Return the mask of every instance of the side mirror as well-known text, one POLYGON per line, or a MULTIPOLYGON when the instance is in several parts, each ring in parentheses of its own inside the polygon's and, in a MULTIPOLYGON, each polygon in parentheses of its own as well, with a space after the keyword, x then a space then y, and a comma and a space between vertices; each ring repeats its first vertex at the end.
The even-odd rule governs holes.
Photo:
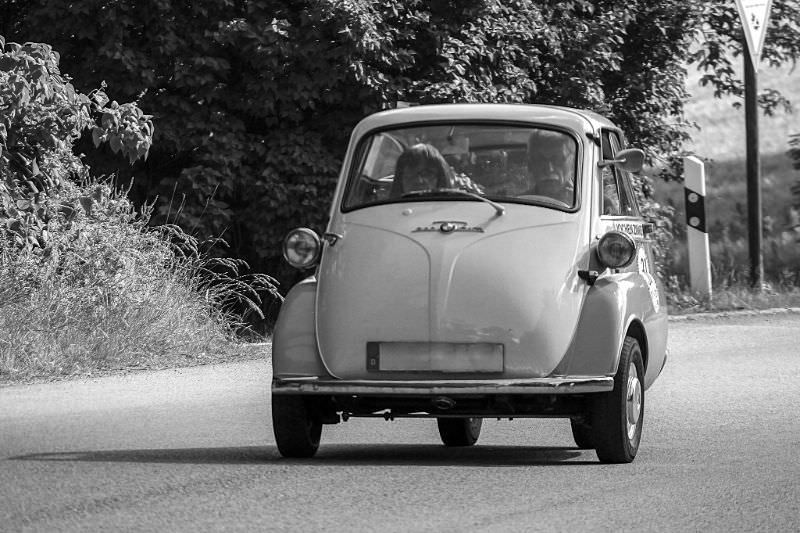
POLYGON ((634 173, 642 170, 644 163, 644 153, 641 149, 624 149, 615 154, 615 159, 611 160, 602 160, 597 164, 601 167, 610 165, 614 165, 624 171, 634 173))

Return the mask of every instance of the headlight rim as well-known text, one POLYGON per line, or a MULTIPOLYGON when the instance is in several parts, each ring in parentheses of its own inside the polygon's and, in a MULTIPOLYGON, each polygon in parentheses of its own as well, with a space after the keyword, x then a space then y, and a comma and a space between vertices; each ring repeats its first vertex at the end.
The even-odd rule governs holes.
POLYGON ((283 241, 282 247, 282 251, 284 259, 288 264, 294 268, 301 270, 312 268, 318 263, 321 253, 321 238, 312 230, 305 227, 299 227, 289 231, 283 241), (314 248, 314 253, 307 261, 296 261, 291 258, 290 251, 292 237, 300 235, 304 238, 311 238, 306 242, 311 244, 314 248))
POLYGON ((623 231, 612 230, 607 232, 603 235, 598 243, 596 250, 597 257, 601 264, 605 267, 613 269, 619 269, 624 268, 632 264, 636 257, 637 251, 637 246, 635 240, 628 234, 623 231), (630 249, 628 256, 625 261, 621 262, 610 261, 608 256, 604 252, 610 239, 619 239, 624 243, 628 245, 630 249))

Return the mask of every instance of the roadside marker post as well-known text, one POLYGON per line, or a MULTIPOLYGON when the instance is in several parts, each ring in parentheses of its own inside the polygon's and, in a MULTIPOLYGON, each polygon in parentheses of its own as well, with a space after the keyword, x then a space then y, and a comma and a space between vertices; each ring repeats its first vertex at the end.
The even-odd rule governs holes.
POLYGON ((693 292, 711 298, 712 292, 709 243, 707 229, 705 203, 706 190, 705 183, 705 169, 704 164, 698 157, 690 156, 684 158, 684 184, 687 233, 687 243, 691 288, 693 292))

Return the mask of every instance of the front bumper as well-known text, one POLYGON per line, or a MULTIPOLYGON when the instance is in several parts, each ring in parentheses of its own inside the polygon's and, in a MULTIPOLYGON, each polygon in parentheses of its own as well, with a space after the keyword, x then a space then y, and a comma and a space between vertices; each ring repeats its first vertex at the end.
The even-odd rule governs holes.
POLYGON ((298 377, 294 378, 274 378, 272 384, 272 392, 277 394, 364 395, 418 395, 531 394, 576 394, 606 392, 613 390, 614 384, 614 377, 556 378, 541 378, 494 380, 419 380, 415 381, 363 380, 321 380, 316 377, 298 377))

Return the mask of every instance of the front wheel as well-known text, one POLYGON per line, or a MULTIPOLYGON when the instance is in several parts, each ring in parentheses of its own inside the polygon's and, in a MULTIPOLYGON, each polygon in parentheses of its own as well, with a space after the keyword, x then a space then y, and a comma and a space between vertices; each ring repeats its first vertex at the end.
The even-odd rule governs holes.
POLYGON ((570 419, 571 427, 574 441, 579 449, 593 449, 594 447, 592 440, 592 427, 582 420, 570 419))
POLYGON ((308 400, 301 396, 272 394, 272 417, 274 434, 279 452, 282 456, 290 458, 309 458, 315 455, 319 447, 322 427, 322 421, 309 409, 308 400))
POLYGON ((643 366, 641 349, 637 340, 631 337, 626 337, 621 354, 618 370, 614 378, 614 389, 610 392, 597 395, 592 403, 591 439, 600 461, 604 463, 631 463, 636 456, 641 438, 644 410, 643 366))
POLYGON ((445 446, 451 447, 470 446, 476 443, 480 435, 482 424, 482 418, 437 418, 437 423, 440 436, 442 441, 445 446))

